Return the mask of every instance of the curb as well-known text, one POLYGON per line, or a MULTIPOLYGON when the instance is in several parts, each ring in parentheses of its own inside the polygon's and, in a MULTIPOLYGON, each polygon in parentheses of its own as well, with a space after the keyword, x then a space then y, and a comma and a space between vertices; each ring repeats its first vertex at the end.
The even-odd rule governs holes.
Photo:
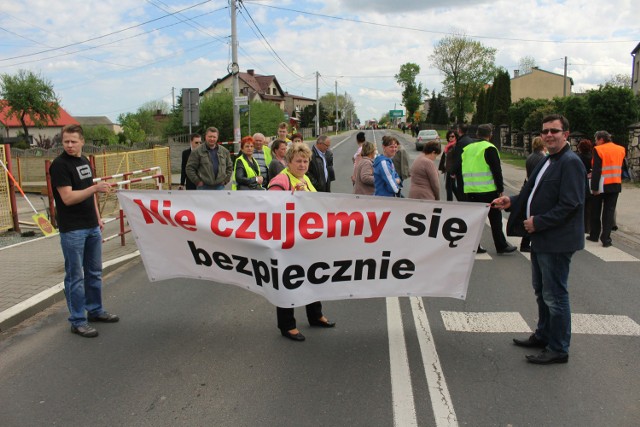
MULTIPOLYGON (((10 308, 0 313, 0 332, 4 332, 56 303, 65 299, 64 294, 64 281, 50 288, 21 302, 10 308)), ((102 267, 103 271, 103 276, 114 270, 123 264, 134 258, 138 257, 140 253, 136 250, 135 252, 104 262, 102 267)))

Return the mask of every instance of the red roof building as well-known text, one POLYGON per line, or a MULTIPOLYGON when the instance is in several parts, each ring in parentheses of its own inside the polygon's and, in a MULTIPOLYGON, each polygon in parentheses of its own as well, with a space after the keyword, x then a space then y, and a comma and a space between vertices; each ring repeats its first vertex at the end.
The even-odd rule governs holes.
MULTIPOLYGON (((71 124, 79 124, 79 122, 66 112, 63 108, 59 106, 59 118, 55 121, 49 120, 43 128, 35 127, 31 117, 27 116, 25 121, 29 129, 29 133, 35 137, 39 136, 45 138, 50 138, 60 133, 62 127, 71 124)), ((8 117, 9 108, 4 101, 0 101, 0 125, 2 128, 2 135, 8 137, 14 137, 23 132, 22 125, 16 116, 8 117)))

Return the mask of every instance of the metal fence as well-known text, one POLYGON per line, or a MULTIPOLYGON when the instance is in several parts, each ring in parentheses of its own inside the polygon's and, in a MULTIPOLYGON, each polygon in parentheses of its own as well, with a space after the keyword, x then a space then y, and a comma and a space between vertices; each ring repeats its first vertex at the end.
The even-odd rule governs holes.
MULTIPOLYGON (((10 195, 9 178, 3 167, 0 173, 0 231, 2 232, 13 228, 12 212, 10 195)), ((6 145, 0 145, 0 158, 5 165, 7 164, 7 158, 5 149, 6 145)))

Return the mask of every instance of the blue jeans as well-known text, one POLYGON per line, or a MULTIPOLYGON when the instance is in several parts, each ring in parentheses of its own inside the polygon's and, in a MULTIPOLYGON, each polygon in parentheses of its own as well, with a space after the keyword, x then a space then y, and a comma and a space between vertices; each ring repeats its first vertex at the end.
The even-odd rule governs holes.
POLYGON ((571 314, 568 289, 568 278, 570 264, 573 252, 554 253, 531 252, 532 278, 532 283, 536 297, 538 308, 538 322, 535 335, 548 343, 547 349, 556 352, 568 354, 571 336, 571 314))
POLYGON ((87 324, 86 312, 95 316, 100 315, 103 311, 101 294, 102 282, 102 235, 99 227, 83 229, 60 233, 60 240, 65 263, 65 295, 70 315, 69 320, 74 327, 87 324))
POLYGON ((201 186, 197 187, 197 190, 224 190, 225 186, 222 184, 215 185, 211 186, 211 185, 204 184, 201 186))

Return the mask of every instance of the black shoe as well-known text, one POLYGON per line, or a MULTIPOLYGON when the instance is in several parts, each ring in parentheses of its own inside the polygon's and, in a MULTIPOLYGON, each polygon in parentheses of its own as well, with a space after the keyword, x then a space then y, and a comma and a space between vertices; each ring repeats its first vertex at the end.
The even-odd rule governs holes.
POLYGON ((477 249, 477 254, 483 254, 487 252, 487 250, 480 245, 479 245, 477 249))
POLYGON ((598 242, 599 241, 597 237, 595 238, 591 238, 593 237, 590 236, 586 237, 586 240, 594 242, 598 242))
POLYGON ((517 247, 512 245, 509 245, 502 249, 498 249, 497 252, 498 254, 502 254, 511 253, 517 250, 517 247))
POLYGON ((530 253, 531 252, 531 248, 529 247, 521 247, 520 250, 520 252, 526 253, 530 253))
POLYGON ((608 242, 604 242, 603 241, 602 246, 606 248, 607 247, 611 247, 612 245, 612 241, 606 241, 608 242))
POLYGON ((88 316, 88 322, 92 322, 114 323, 119 321, 119 316, 115 315, 105 311, 100 314, 96 316, 88 316))
POLYGON ((295 341, 304 341, 305 339, 304 335, 299 332, 297 334, 293 334, 288 331, 282 330, 281 331, 281 335, 285 337, 295 341))
POLYGON ((318 319, 318 320, 313 321, 309 321, 310 326, 314 326, 326 328, 331 328, 335 327, 336 323, 334 322, 328 321, 328 320, 325 322, 318 319))
POLYGON ((87 338, 97 337, 98 336, 98 332, 96 329, 89 325, 81 325, 76 327, 72 325, 71 328, 71 332, 87 338))
POLYGON ((518 339, 513 339, 514 344, 521 347, 534 348, 540 348, 544 349, 547 345, 547 343, 539 338, 534 334, 524 340, 518 339))
POLYGON ((529 363, 540 364, 567 363, 569 357, 567 353, 560 353, 544 349, 540 354, 534 355, 529 355, 525 357, 529 363))

